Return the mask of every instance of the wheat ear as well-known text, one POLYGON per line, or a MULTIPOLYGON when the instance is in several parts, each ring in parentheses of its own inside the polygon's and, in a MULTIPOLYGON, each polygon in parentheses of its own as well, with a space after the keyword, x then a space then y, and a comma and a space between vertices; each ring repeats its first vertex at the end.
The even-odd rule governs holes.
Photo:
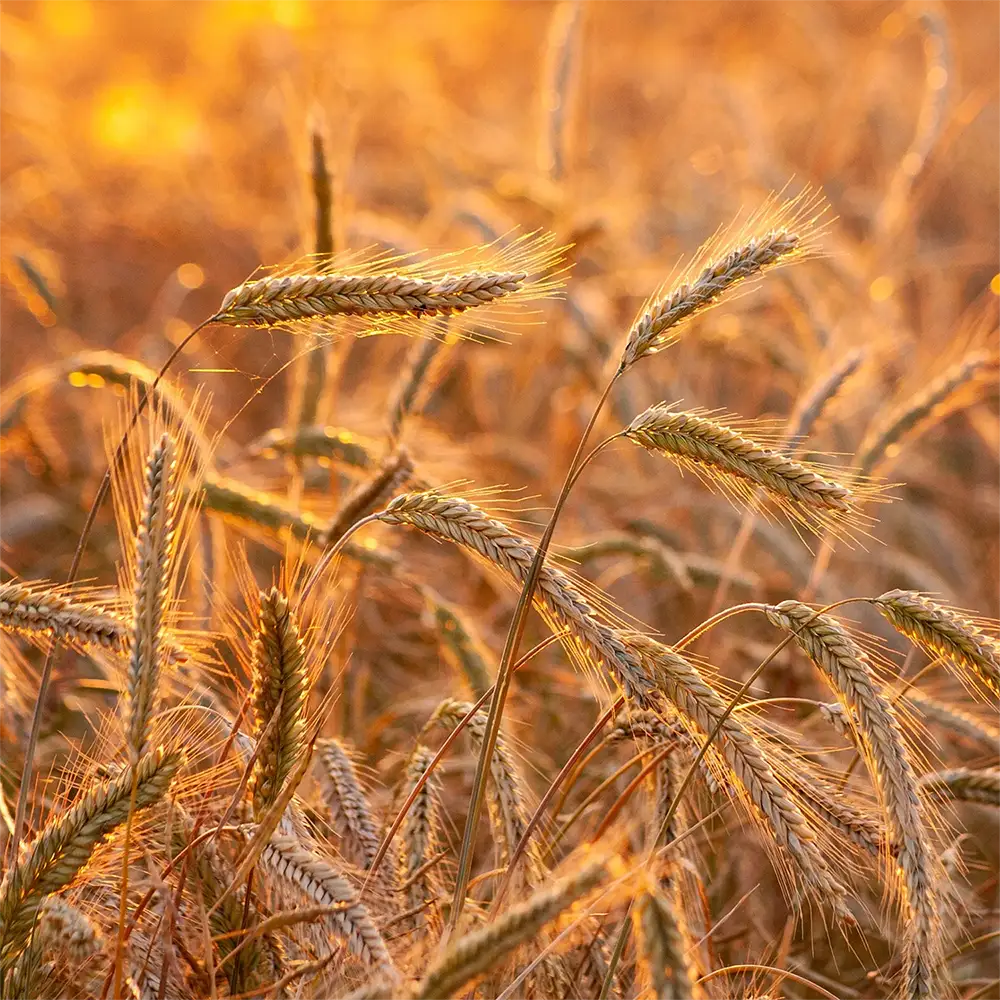
POLYGON ((255 717, 254 739, 259 742, 258 753, 251 776, 251 788, 255 815, 259 820, 274 803, 303 750, 305 742, 305 714, 310 688, 305 651, 294 614, 285 595, 275 587, 268 592, 260 592, 251 671, 251 702, 255 717), (268 726, 277 711, 277 722, 268 735, 268 726))
POLYGON ((476 631, 474 625, 428 587, 422 587, 421 592, 435 623, 441 650, 445 657, 461 674, 476 697, 481 696, 491 684, 493 671, 488 665, 491 658, 488 650, 476 631))
POLYGON ((272 429, 247 446, 247 454, 254 457, 273 458, 283 454, 298 458, 314 457, 338 465, 367 470, 376 464, 377 443, 343 428, 324 426, 303 426, 291 432, 281 428, 272 429))
POLYGON ((331 863, 301 843, 297 837, 273 835, 259 857, 262 866, 294 891, 321 906, 348 905, 324 919, 331 933, 346 941, 350 952, 362 959, 367 966, 398 981, 398 973, 382 937, 365 906, 358 901, 356 892, 331 863))
POLYGON ((919 786, 923 794, 956 801, 980 803, 1000 808, 1000 770, 994 768, 979 770, 964 768, 959 768, 927 774, 919 779, 919 786))
POLYGON ((425 385, 433 379, 441 359, 441 349, 448 341, 434 338, 417 341, 410 347, 404 368, 394 388, 388 407, 388 435, 391 442, 397 440, 407 418, 415 412, 419 412, 417 408, 417 399, 425 385))
MULTIPOLYGON (((423 784, 406 817, 402 828, 403 851, 403 870, 407 909, 415 911, 413 919, 404 923, 412 927, 438 923, 438 910, 433 901, 438 894, 439 882, 435 871, 425 867, 437 852, 439 845, 439 824, 436 774, 423 784), (422 909, 430 902, 431 910, 422 909)), ((427 746, 417 743, 411 752, 399 796, 401 802, 406 799, 435 756, 427 746)))
MULTIPOLYGON (((491 757, 490 772, 491 780, 488 807, 494 839, 497 846, 498 866, 503 867, 508 864, 512 853, 527 829, 529 817, 525 806, 526 792, 524 780, 501 731, 491 757)), ((437 706, 427 725, 438 723, 450 731, 474 708, 471 704, 447 698, 437 706)), ((480 753, 485 736, 487 712, 485 706, 473 715, 466 727, 476 753, 480 753)), ((528 871, 534 880, 541 877, 547 872, 535 842, 530 840, 526 851, 528 871)))
POLYGON ((632 910, 637 942, 637 965, 655 1000, 691 1000, 704 994, 695 987, 685 957, 684 938, 679 925, 679 911, 665 892, 651 889, 641 895, 632 910))
POLYGON ((766 615, 773 625, 794 634, 795 640, 826 677, 845 709, 857 719, 859 736, 870 760, 872 777, 884 809, 889 837, 897 849, 893 866, 901 878, 906 931, 907 990, 912 997, 932 997, 940 952, 940 936, 934 859, 924 826, 923 814, 907 749, 894 713, 873 680, 867 655, 835 619, 794 600, 767 608, 766 615))
POLYGON ((408 482, 413 474, 413 463, 406 449, 401 447, 381 461, 379 468, 366 480, 358 484, 348 495, 330 524, 317 539, 317 544, 323 547, 340 538, 355 522, 373 511, 408 482))
POLYGON ((777 228, 772 231, 750 238, 710 263, 693 280, 685 281, 665 294, 652 300, 631 326, 618 370, 624 372, 642 358, 662 350, 673 342, 680 325, 713 306, 728 292, 743 282, 801 254, 806 246, 803 236, 787 228, 777 228))
MULTIPOLYGON (((431 535, 453 541, 477 553, 509 575, 518 586, 524 583, 535 554, 535 547, 475 505, 461 498, 449 497, 432 492, 405 494, 394 499, 379 517, 387 523, 407 524, 431 535)), ((598 662, 602 662, 632 700, 645 707, 651 707, 655 684, 623 642, 616 631, 599 621, 594 611, 564 573, 550 566, 542 566, 534 599, 536 604, 562 627, 570 628, 573 635, 598 662)))
POLYGON ((937 700, 913 689, 908 689, 901 695, 906 703, 912 705, 927 719, 937 723, 949 737, 961 737, 987 750, 995 753, 1000 745, 1000 729, 986 721, 953 705, 937 700))
MULTIPOLYGON (((806 882, 831 901, 835 909, 842 913, 845 890, 832 874, 816 844, 814 834, 805 816, 773 773, 764 750, 737 718, 731 714, 721 723, 719 752, 770 828, 776 840, 795 861, 806 882)), ((674 650, 648 637, 636 634, 628 637, 629 644, 659 680, 664 693, 680 713, 704 734, 711 734, 725 715, 727 706, 717 691, 707 683, 695 667, 674 650)))
POLYGON ((134 760, 143 755, 148 748, 152 717, 155 711, 164 641, 164 618, 169 600, 175 548, 176 499, 173 480, 175 467, 174 446, 170 436, 165 433, 149 455, 146 467, 146 484, 143 508, 136 538, 136 577, 133 606, 133 624, 126 680, 128 702, 127 743, 134 760))
POLYGON ((7 970, 24 947, 39 909, 47 897, 70 884, 101 841, 127 818, 135 773, 135 810, 141 810, 157 802, 164 794, 182 762, 182 754, 158 748, 144 755, 134 767, 123 770, 113 781, 92 786, 65 812, 51 819, 17 862, 7 872, 0 884, 0 969, 7 970))
POLYGON ((875 607, 896 629, 932 656, 941 656, 958 669, 960 677, 977 676, 995 694, 1000 694, 1000 645, 994 637, 990 636, 954 609, 940 605, 914 592, 894 590, 883 594, 874 601, 875 607))
MULTIPOLYGON (((343 854, 350 861, 366 871, 370 868, 378 852, 380 838, 351 755, 337 738, 317 741, 316 754, 320 784, 333 826, 340 836, 343 854)), ((384 876, 387 869, 381 868, 384 876)))
POLYGON ((452 996, 474 978, 488 971, 515 948, 537 934, 539 930, 566 910, 578 899, 600 884, 607 876, 608 864, 607 859, 595 859, 582 866, 580 870, 558 881, 550 888, 537 892, 523 903, 510 909, 494 922, 464 936, 451 944, 442 956, 430 966, 415 993, 416 1000, 437 1000, 452 996))
POLYGON ((716 483, 731 495, 751 501, 756 487, 762 488, 769 499, 784 511, 810 525, 823 525, 857 517, 860 498, 852 489, 816 471, 813 467, 756 442, 723 423, 697 412, 677 412, 667 403, 657 403, 638 415, 622 433, 624 437, 650 451, 664 456, 683 469, 692 471, 709 484, 716 483))

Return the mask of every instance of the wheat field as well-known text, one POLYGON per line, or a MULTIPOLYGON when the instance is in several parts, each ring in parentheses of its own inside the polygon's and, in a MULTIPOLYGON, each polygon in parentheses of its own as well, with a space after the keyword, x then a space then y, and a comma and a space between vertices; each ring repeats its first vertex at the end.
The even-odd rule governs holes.
POLYGON ((0 440, 0 996, 7 998, 707 998, 987 998, 1000 996, 1000 411, 1000 141, 997 8, 980 2, 402 2, 6 0, 0 4, 0 440))

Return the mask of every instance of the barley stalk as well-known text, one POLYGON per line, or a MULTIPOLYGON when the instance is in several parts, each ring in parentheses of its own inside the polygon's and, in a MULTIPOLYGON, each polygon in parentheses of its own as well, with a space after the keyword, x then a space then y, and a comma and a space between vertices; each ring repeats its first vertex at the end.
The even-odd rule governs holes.
POLYGON ((940 947, 935 865, 924 824, 923 813, 905 743, 893 711, 873 681, 867 655, 836 620, 794 600, 768 607, 767 618, 776 626, 794 634, 795 640, 825 676, 845 708, 856 717, 859 735, 870 759, 873 780, 885 811, 888 835, 896 848, 896 866, 901 880, 903 910, 907 922, 906 935, 907 991, 913 997, 933 997, 940 947))
POLYGON ((894 590, 881 595, 874 602, 876 608, 896 629, 932 656, 941 656, 958 669, 960 677, 976 676, 996 694, 1000 694, 1000 645, 994 637, 990 636, 954 609, 940 605, 914 592, 894 590))
POLYGON ((135 811, 149 807, 162 797, 182 762, 182 754, 158 748, 144 755, 135 766, 124 770, 110 782, 90 786, 67 811, 50 819, 38 836, 25 850, 22 857, 8 870, 0 886, 0 968, 8 970, 26 942, 36 915, 46 898, 70 884, 89 859, 99 843, 128 817, 134 772, 136 778, 135 811))

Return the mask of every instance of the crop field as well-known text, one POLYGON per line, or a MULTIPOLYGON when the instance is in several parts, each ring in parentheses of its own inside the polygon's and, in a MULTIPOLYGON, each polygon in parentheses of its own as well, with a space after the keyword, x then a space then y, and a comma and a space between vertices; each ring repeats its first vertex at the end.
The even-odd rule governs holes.
POLYGON ((217 998, 709 1000, 974 1000, 1000 997, 1000 66, 1000 15, 983 2, 598 2, 442 2, 2 0, 0 37, 0 998, 186 1000, 217 998))

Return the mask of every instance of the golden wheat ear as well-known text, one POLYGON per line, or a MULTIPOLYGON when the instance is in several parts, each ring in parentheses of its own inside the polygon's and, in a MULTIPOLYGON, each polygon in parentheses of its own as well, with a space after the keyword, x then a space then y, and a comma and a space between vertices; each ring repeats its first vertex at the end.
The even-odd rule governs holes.
POLYGON ((163 797, 183 761, 183 754, 158 748, 146 754, 131 768, 124 769, 110 782, 91 786, 67 811, 52 818, 9 870, 0 884, 0 971, 7 973, 25 946, 37 914, 45 899, 70 884, 104 838, 128 819, 135 777, 135 811, 148 808, 163 797))

